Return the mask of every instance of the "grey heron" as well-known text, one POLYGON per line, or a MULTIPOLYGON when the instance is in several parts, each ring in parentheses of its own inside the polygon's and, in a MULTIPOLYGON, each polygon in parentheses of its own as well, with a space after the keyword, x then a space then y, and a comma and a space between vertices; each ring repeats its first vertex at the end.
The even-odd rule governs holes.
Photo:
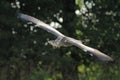
POLYGON ((72 45, 76 46, 84 51, 89 53, 91 56, 91 54, 95 56, 100 60, 105 61, 113 61, 113 59, 107 55, 96 49, 91 47, 89 47, 85 45, 79 40, 69 37, 64 35, 54 28, 47 24, 42 21, 35 18, 26 14, 20 13, 19 12, 18 16, 20 19, 34 23, 35 25, 36 26, 43 29, 56 36, 57 38, 57 39, 49 41, 47 42, 54 46, 60 47, 61 46, 66 45, 64 44, 68 43, 72 45))

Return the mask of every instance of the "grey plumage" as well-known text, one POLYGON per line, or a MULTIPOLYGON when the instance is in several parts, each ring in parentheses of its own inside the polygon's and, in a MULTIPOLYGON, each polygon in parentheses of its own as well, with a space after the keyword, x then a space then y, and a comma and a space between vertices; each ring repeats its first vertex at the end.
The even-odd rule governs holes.
POLYGON ((33 23, 38 27, 43 29, 56 36, 57 36, 57 39, 55 40, 49 41, 47 42, 51 44, 51 45, 59 47, 65 45, 67 43, 68 45, 68 43, 72 45, 76 46, 86 52, 90 52, 88 53, 91 54, 95 56, 99 59, 103 61, 113 61, 113 59, 107 55, 103 53, 96 49, 89 47, 85 45, 79 40, 77 40, 73 38, 68 37, 64 35, 52 27, 45 23, 31 16, 25 14, 19 13, 18 16, 20 19, 28 21, 33 23))
POLYGON ((18 14, 18 18, 21 18, 22 20, 29 21, 35 24, 35 26, 36 26, 45 30, 46 30, 51 33, 55 35, 56 36, 65 36, 58 31, 47 24, 46 24, 43 22, 31 16, 25 14, 19 13, 18 14))

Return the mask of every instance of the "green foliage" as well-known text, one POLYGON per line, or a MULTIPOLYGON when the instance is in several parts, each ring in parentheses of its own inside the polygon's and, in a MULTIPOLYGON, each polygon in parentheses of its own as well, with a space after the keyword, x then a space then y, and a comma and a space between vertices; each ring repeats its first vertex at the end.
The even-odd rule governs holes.
POLYGON ((120 54, 119 55, 120 50, 120 16, 119 12, 120 6, 120 0, 65 0, 0 0, 0 37, 0 80, 119 80, 120 78, 120 58, 119 60, 120 54), (35 17, 49 24, 52 22, 58 23, 61 28, 57 28, 60 32, 64 33, 64 34, 77 39, 81 39, 85 44, 91 46, 100 50, 111 56, 116 62, 110 63, 111 62, 106 63, 98 61, 96 58, 90 56, 79 49, 73 46, 66 47, 62 47, 57 49, 52 47, 51 45, 47 44, 47 40, 55 39, 55 37, 47 32, 41 29, 28 25, 17 18, 16 13, 19 11, 35 17), (62 17, 63 22, 58 21, 62 17), (75 14, 75 12, 77 9, 79 13, 75 14), (18 5, 21 8, 17 8, 18 5))
POLYGON ((50 75, 44 71, 35 71, 32 75, 28 80, 53 80, 51 79, 50 79, 48 75, 50 75))
POLYGON ((81 8, 83 5, 82 0, 75 0, 76 5, 77 5, 81 8))

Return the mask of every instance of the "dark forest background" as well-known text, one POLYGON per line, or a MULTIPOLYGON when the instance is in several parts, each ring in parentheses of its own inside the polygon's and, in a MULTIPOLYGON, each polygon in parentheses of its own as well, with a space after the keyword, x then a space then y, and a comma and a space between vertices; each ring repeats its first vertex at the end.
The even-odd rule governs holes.
POLYGON ((120 78, 120 21, 120 0, 0 0, 0 80, 119 80, 120 78), (42 29, 35 27, 26 23, 17 18, 17 13, 18 11, 35 17, 43 21, 48 24, 55 26, 59 31, 68 36, 72 37, 76 39, 82 40, 83 43, 89 46, 96 48, 110 56, 114 59, 114 62, 103 62, 98 60, 94 57, 92 57, 84 52, 78 48, 74 46, 55 48, 48 44, 47 43, 48 40, 55 39, 55 36, 50 34, 42 29))

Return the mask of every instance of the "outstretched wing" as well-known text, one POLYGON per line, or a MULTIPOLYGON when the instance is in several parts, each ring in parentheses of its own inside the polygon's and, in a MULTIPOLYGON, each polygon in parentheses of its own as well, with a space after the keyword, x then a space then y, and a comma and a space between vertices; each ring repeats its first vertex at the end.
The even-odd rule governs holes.
POLYGON ((49 32, 58 37, 59 36, 64 36, 64 35, 52 27, 45 23, 33 17, 22 13, 18 13, 18 17, 23 20, 28 21, 33 23, 38 27, 48 31, 49 32))
POLYGON ((87 46, 83 44, 82 43, 81 41, 68 37, 66 37, 66 42, 78 47, 84 51, 90 53, 88 54, 96 56, 99 60, 106 61, 113 61, 113 59, 107 55, 103 53, 98 50, 87 46))

